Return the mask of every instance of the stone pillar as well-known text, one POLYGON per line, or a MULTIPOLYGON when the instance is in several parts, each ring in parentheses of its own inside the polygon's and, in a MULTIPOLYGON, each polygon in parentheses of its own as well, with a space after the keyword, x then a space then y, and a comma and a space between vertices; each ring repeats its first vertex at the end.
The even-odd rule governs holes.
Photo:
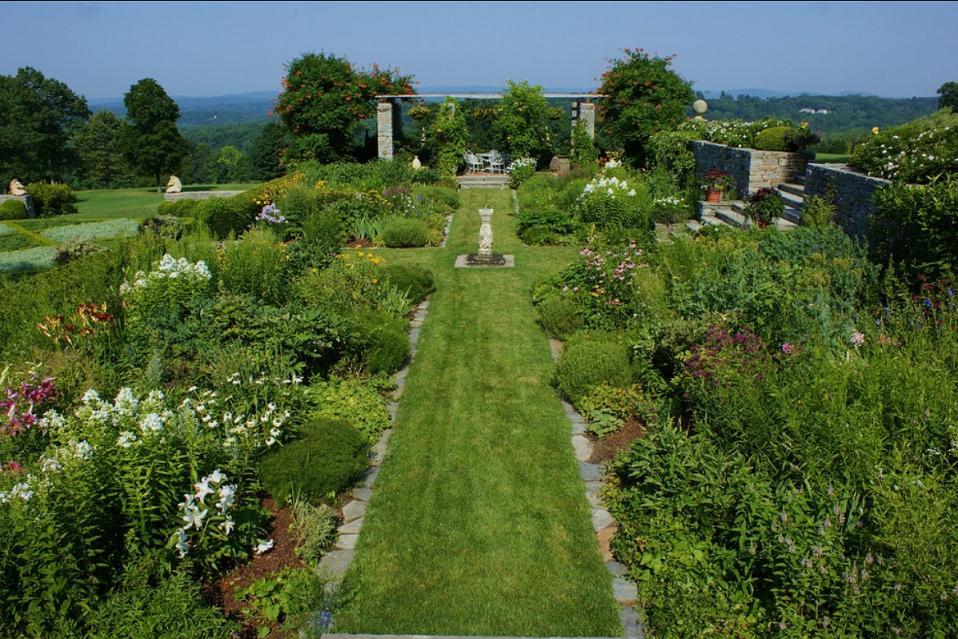
POLYGON ((581 102, 579 105, 579 120, 584 122, 586 130, 590 138, 595 139, 595 104, 591 102, 581 102))
POLYGON ((394 119, 393 113, 394 105, 391 101, 380 101, 377 106, 377 122, 378 154, 378 158, 393 159, 393 137, 394 133, 393 129, 394 119))

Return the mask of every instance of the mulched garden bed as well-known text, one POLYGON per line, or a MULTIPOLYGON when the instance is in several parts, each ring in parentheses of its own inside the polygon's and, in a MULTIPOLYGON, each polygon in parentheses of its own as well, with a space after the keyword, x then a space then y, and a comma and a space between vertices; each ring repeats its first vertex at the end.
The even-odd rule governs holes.
POLYGON ((644 424, 635 419, 631 419, 624 422, 622 426, 615 432, 600 438, 591 433, 587 433, 594 446, 590 462, 598 464, 613 459, 619 451, 627 447, 634 441, 644 436, 645 432, 644 424))

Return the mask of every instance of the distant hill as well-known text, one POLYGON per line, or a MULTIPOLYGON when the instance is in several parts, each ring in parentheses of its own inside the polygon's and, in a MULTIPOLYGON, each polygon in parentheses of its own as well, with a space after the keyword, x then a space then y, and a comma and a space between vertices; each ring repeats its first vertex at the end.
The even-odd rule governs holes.
POLYGON ((840 96, 808 95, 761 98, 744 95, 736 97, 730 96, 707 98, 709 108, 706 117, 710 119, 735 119, 754 120, 769 116, 799 123, 806 120, 815 131, 830 133, 860 129, 870 129, 875 126, 884 127, 903 123, 932 113, 937 110, 938 101, 937 97, 886 98, 864 95, 849 94, 840 96))
MULTIPOLYGON (((179 126, 194 126, 232 124, 267 120, 277 93, 272 91, 261 91, 249 93, 206 97, 172 96, 180 108, 179 126)), ((122 98, 88 100, 91 110, 108 110, 121 117, 126 114, 122 98)))

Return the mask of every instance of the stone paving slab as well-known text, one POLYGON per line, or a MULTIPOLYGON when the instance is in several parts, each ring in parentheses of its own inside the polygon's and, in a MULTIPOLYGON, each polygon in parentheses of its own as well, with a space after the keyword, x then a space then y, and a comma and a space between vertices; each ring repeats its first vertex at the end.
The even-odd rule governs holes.
POLYGON ((353 559, 355 552, 354 550, 334 550, 323 556, 319 564, 320 568, 329 572, 336 577, 340 577, 343 575, 353 559))
POLYGON ((364 518, 358 518, 348 523, 344 524, 338 528, 339 535, 359 535, 364 523, 364 518))
POLYGON ((468 264, 467 260, 468 256, 464 254, 456 257, 455 268, 495 269, 498 268, 510 268, 515 266, 515 259, 514 255, 504 255, 505 263, 501 265, 474 265, 468 264))
POLYGON ((346 523, 348 523, 356 519, 364 517, 367 506, 366 502, 355 501, 351 501, 343 507, 343 516, 346 523))

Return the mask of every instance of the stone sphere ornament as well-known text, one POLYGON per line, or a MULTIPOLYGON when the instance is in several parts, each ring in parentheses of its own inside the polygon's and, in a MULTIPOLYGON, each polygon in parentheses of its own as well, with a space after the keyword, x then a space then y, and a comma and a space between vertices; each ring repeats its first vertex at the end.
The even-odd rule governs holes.
POLYGON ((708 111, 708 105, 706 101, 702 99, 697 99, 699 100, 694 101, 692 106, 694 112, 698 115, 702 115, 708 111))

